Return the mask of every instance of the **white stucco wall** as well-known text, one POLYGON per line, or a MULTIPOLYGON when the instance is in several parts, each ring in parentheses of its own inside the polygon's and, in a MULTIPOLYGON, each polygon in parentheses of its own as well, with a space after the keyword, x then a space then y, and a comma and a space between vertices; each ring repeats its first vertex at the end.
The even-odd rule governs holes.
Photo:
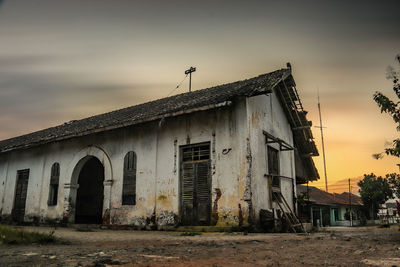
MULTIPOLYGON (((267 132, 273 136, 281 139, 293 147, 293 135, 288 121, 276 95, 272 94, 252 97, 247 99, 247 109, 248 123, 252 156, 252 189, 253 195, 252 200, 255 217, 257 219, 260 209, 266 209, 270 210, 279 208, 277 204, 271 201, 269 191, 267 178, 265 176, 268 172, 268 165, 266 139, 263 131, 267 132)), ((293 211, 293 188, 295 184, 294 150, 288 151, 280 151, 279 155, 280 175, 288 178, 281 178, 281 192, 293 211)), ((279 144, 268 144, 279 151, 279 144)))
MULTIPOLYGON (((211 142, 212 206, 214 223, 221 226, 247 224, 249 214, 249 202, 253 207, 253 214, 257 221, 259 209, 270 209, 268 185, 264 175, 267 171, 266 147, 263 130, 293 145, 292 132, 275 94, 267 96, 263 95, 254 97, 237 99, 231 106, 189 114, 125 128, 62 141, 24 150, 15 151, 0 155, 0 209, 2 217, 10 216, 13 207, 17 170, 30 169, 25 217, 26 221, 46 221, 66 219, 73 223, 74 192, 76 192, 76 173, 81 159, 88 155, 97 157, 103 164, 105 168, 104 197, 103 212, 108 219, 107 223, 130 225, 172 225, 176 224, 180 209, 179 186, 179 147, 183 145, 207 142, 211 142), (135 151, 137 157, 136 206, 122 206, 123 163, 124 157, 128 151, 135 151), (57 205, 48 207, 48 199, 51 165, 56 162, 60 163, 60 185, 57 205)), ((280 152, 281 175, 295 179, 293 152, 280 152)), ((282 181, 282 191, 288 202, 292 204, 292 180, 282 181)))
MULTIPOLYGON (((110 174, 105 176, 104 213, 109 208, 110 223, 119 224, 146 225, 155 217, 157 225, 176 224, 175 218, 179 213, 179 146, 186 145, 189 139, 191 144, 211 141, 212 191, 212 204, 216 197, 217 188, 222 193, 218 203, 219 224, 237 224, 239 219, 238 205, 240 201, 238 181, 240 150, 235 147, 239 144, 239 133, 242 128, 238 126, 245 116, 235 111, 237 107, 233 106, 166 119, 160 125, 160 121, 63 141, 25 150, 14 151, 1 156, 0 169, 0 209, 3 217, 11 214, 13 206, 17 170, 30 169, 25 217, 25 221, 40 220, 61 220, 66 212, 70 211, 67 204, 74 204, 74 199, 68 199, 76 186, 73 176, 74 170, 79 161, 87 155, 97 156, 110 174), (133 206, 122 206, 121 201, 122 193, 123 161, 125 154, 133 150, 137 155, 137 204, 133 206), (54 162, 60 162, 60 182, 57 206, 47 206, 51 167, 54 162), (227 155, 222 155, 222 149, 232 149, 227 155)), ((73 222, 73 217, 67 220, 73 222)))

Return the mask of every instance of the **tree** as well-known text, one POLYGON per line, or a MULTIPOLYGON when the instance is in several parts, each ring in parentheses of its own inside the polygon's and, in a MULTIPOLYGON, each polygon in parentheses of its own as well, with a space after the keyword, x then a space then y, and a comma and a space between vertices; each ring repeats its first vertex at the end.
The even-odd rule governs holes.
MULTIPOLYGON (((397 71, 390 65, 387 70, 387 79, 392 80, 393 84, 393 90, 397 97, 397 100, 393 101, 389 98, 380 92, 375 92, 373 98, 380 108, 382 113, 384 112, 388 114, 392 117, 394 121, 397 125, 397 131, 400 131, 400 81, 399 83, 400 72, 398 69, 397 71)), ((391 147, 385 149, 385 154, 400 157, 400 139, 395 139, 391 145, 391 147)), ((396 60, 400 67, 400 54, 396 55, 396 60)), ((382 158, 382 153, 373 155, 377 158, 382 158)))
POLYGON ((358 182, 359 190, 361 199, 364 205, 364 212, 367 218, 373 219, 376 218, 379 208, 379 204, 385 203, 389 198, 393 197, 392 189, 387 178, 384 178, 380 176, 378 178, 375 174, 371 173, 372 174, 364 174, 364 178, 358 182))
MULTIPOLYGON (((397 96, 397 100, 393 101, 389 98, 380 92, 375 92, 373 98, 380 108, 382 113, 384 112, 388 114, 392 117, 394 121, 397 125, 397 131, 400 131, 400 84, 399 80, 400 76, 400 70, 396 70, 391 66, 389 66, 387 72, 387 78, 393 82, 393 90, 396 96, 397 96)), ((386 178, 389 182, 396 196, 400 198, 400 175, 393 173, 388 175, 387 173, 386 178)), ((385 149, 385 154, 393 156, 400 157, 400 139, 395 139, 390 145, 390 147, 385 149)), ((378 159, 382 157, 384 153, 373 154, 374 157, 378 159)), ((400 54, 396 55, 396 60, 400 67, 400 54)))
POLYGON ((399 198, 400 198, 400 175, 395 173, 391 173, 386 175, 386 178, 390 184, 392 188, 393 193, 399 198))

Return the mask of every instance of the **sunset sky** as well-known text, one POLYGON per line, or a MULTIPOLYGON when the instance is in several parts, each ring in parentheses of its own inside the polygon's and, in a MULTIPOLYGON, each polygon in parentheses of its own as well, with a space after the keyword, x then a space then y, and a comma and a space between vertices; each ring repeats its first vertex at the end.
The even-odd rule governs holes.
MULTIPOLYGON (((392 97, 391 82, 385 79, 387 65, 396 66, 395 55, 400 52, 400 1, 176 1, 71 0, 67 1, 51 0, 0 0, 0 140, 38 130, 69 121, 164 97, 183 79, 185 69, 191 66, 198 67, 192 78, 194 90, 252 77, 285 67, 287 62, 291 62, 300 97, 314 125, 318 125, 317 90, 320 94, 325 135, 328 178, 331 191, 347 190, 347 179, 352 178, 352 185, 366 172, 381 175, 398 170, 399 159, 388 157, 378 160, 373 159, 371 155, 383 151, 385 144, 398 137, 394 123, 388 115, 380 113, 371 96, 377 89, 392 97)), ((322 179, 314 185, 324 185, 322 156, 314 158, 322 179)), ((322 155, 319 130, 314 128, 315 140, 322 155)), ((185 92, 188 86, 186 81, 175 93, 185 92)))

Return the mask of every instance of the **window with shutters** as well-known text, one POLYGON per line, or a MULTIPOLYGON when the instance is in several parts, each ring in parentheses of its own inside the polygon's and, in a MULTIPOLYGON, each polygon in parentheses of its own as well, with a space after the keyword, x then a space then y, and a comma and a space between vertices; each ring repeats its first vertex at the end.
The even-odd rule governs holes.
POLYGON ((49 195, 48 204, 49 206, 53 206, 57 205, 58 193, 59 186, 60 166, 57 162, 52 165, 51 172, 50 182, 49 195))
POLYGON ((183 148, 182 152, 183 154, 182 160, 183 162, 187 162, 203 160, 209 160, 210 158, 210 146, 207 142, 207 144, 188 146, 190 147, 183 148))
POLYGON ((272 186, 275 187, 279 187, 280 189, 280 181, 279 176, 280 172, 279 163, 279 151, 270 146, 267 146, 268 166, 268 174, 272 176, 272 186))
POLYGON ((271 175, 279 176, 279 154, 278 150, 273 148, 269 146, 267 146, 268 152, 268 173, 271 175))
POLYGON ((27 195, 27 194, 29 175, 30 170, 29 169, 26 169, 22 170, 18 170, 17 173, 17 180, 15 192, 14 205, 12 212, 12 215, 13 219, 19 222, 23 222, 24 220, 27 195))
POLYGON ((181 212, 181 223, 184 225, 209 225, 211 216, 211 184, 210 161, 210 144, 208 141, 207 143, 193 144, 181 147, 181 175, 180 182, 181 212))
POLYGON ((137 158, 135 152, 131 151, 125 155, 124 160, 123 181, 122 204, 123 205, 136 205, 136 176, 137 162, 137 158))

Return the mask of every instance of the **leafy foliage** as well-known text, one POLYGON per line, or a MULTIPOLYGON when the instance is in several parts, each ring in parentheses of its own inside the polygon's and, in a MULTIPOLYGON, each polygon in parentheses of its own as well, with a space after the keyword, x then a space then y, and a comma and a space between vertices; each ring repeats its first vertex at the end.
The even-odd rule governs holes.
POLYGON ((380 176, 378 178, 375 174, 371 173, 372 174, 364 174, 364 178, 358 182, 359 190, 361 199, 364 205, 365 210, 364 211, 367 218, 375 218, 377 214, 379 208, 379 204, 383 204, 386 201, 393 196, 393 192, 388 180, 386 177, 384 178, 380 176))
POLYGON ((308 201, 309 201, 309 197, 308 194, 304 193, 301 193, 297 195, 297 203, 301 206, 306 206, 308 201))
POLYGON ((389 182, 392 188, 392 190, 397 197, 400 198, 400 174, 392 173, 386 175, 386 178, 389 182))
MULTIPOLYGON (((393 82, 393 90, 396 95, 398 99, 394 101, 389 98, 380 92, 375 92, 373 98, 380 108, 382 114, 384 112, 389 114, 397 125, 397 131, 400 131, 400 84, 399 80, 400 76, 400 71, 398 70, 396 71, 393 67, 389 66, 387 72, 387 78, 393 82)), ((385 154, 400 157, 400 139, 394 139, 390 147, 385 149, 385 154)), ((400 53, 396 57, 397 62, 400 66, 400 53)), ((374 154, 373 157, 377 158, 377 159, 381 158, 380 154, 374 154)))

